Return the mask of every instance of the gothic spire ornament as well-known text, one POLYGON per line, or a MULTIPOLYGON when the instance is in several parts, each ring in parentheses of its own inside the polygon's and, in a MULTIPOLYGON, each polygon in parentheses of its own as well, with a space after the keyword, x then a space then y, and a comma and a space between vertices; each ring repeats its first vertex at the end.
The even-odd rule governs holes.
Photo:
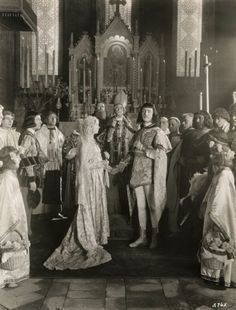
POLYGON ((113 5, 115 4, 116 6, 116 10, 115 14, 118 15, 120 14, 119 9, 120 5, 126 5, 127 1, 125 0, 110 0, 110 4, 113 5))

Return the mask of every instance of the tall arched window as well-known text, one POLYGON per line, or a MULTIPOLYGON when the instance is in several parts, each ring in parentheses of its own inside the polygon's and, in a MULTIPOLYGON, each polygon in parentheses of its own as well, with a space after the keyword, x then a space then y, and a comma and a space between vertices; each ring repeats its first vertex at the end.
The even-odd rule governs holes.
POLYGON ((33 60, 32 62, 33 66, 33 74, 36 74, 36 70, 37 62, 36 60, 38 52, 38 74, 40 75, 45 74, 45 57, 46 51, 48 54, 48 73, 49 75, 53 74, 53 58, 54 60, 54 74, 57 75, 58 73, 58 63, 59 41, 59 0, 32 0, 32 7, 37 16, 38 20, 38 42, 37 42, 35 34, 33 40, 33 50, 32 54, 33 60))
POLYGON ((176 61, 177 65, 176 72, 179 77, 188 75, 193 76, 199 76, 200 64, 200 45, 202 37, 202 0, 178 0, 177 3, 177 57, 176 61))

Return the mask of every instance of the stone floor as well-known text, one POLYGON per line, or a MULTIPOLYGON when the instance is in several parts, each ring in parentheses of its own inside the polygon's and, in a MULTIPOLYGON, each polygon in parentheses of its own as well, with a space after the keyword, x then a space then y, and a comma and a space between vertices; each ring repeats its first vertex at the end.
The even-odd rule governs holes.
MULTIPOLYGON (((73 271, 69 270, 61 271, 50 271, 43 267, 44 262, 61 242, 67 231, 70 221, 49 221, 42 219, 35 218, 33 222, 33 237, 30 254, 31 258, 31 276, 38 277, 56 278, 73 277, 123 277, 133 277, 137 276, 142 277, 172 277, 176 278, 183 277, 196 277, 199 273, 199 265, 197 261, 196 248, 185 246, 183 242, 177 240, 167 239, 165 234, 159 238, 157 249, 150 251, 149 247, 131 248, 128 246, 130 239, 129 240, 110 239, 106 248, 108 252, 112 254, 112 260, 106 264, 84 270, 79 270, 73 271)), ((120 232, 125 230, 119 226, 120 232)), ((114 229, 113 222, 110 228, 114 229)))
POLYGON ((156 309, 165 310, 169 309, 178 310, 196 309, 200 310, 213 309, 236 309, 236 295, 234 289, 221 290, 209 289, 199 278, 145 278, 133 277, 121 278, 110 277, 106 278, 62 278, 58 279, 46 278, 32 278, 21 283, 19 287, 14 289, 4 289, 0 290, 0 309, 37 310, 86 309, 92 309, 96 310, 103 309, 117 310, 128 309, 156 309))
MULTIPOLYGON (((148 247, 132 249, 127 245, 131 240, 124 238, 114 238, 110 240, 107 249, 112 255, 112 261, 103 265, 83 270, 50 271, 43 267, 43 263, 52 252, 60 243, 68 228, 70 221, 53 222, 34 216, 33 221, 33 236, 30 254, 31 258, 31 278, 21 283, 17 289, 0 289, 0 310, 8 309, 31 310, 94 309, 109 309, 113 310, 120 309, 160 309, 164 310, 168 309, 175 310, 196 309, 200 310, 211 309, 236 309, 236 289, 218 290, 210 288, 199 278, 199 264, 197 260, 197 247, 183 239, 165 237, 165 233, 160 236, 157 249, 151 251, 148 247)), ((119 224, 119 230, 125 231, 119 224)), ((111 227, 114 231, 115 222, 111 227)))

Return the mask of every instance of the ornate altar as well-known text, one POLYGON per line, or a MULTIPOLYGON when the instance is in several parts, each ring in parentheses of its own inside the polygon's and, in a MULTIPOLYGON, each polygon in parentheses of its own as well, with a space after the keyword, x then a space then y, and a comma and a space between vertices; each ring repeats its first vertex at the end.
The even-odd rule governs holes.
POLYGON ((69 85, 70 115, 71 121, 84 114, 91 113, 92 105, 98 101, 102 101, 106 103, 108 111, 112 109, 115 95, 122 91, 126 93, 128 100, 128 109, 135 111, 143 102, 151 101, 157 105, 159 94, 159 79, 164 58, 163 49, 154 39, 149 33, 145 39, 141 41, 138 30, 138 23, 136 22, 133 33, 121 17, 119 10, 119 5, 126 2, 116 1, 116 10, 114 16, 101 34, 99 20, 97 23, 97 31, 95 37, 95 47, 87 33, 84 33, 80 40, 75 44, 71 34, 71 41, 69 51, 70 58, 69 65, 69 85))

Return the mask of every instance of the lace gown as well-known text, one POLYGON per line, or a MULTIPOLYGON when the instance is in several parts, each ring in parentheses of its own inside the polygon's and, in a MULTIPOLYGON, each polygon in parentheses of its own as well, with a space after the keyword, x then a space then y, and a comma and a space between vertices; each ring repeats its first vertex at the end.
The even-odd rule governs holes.
POLYGON ((10 170, 5 170, 0 173, 0 288, 1 288, 8 284, 17 283, 29 277, 29 268, 30 264, 29 259, 29 245, 27 223, 25 210, 22 196, 18 180, 15 172, 10 170), (16 263, 8 263, 13 260, 16 263), (7 263, 8 267, 5 267, 7 263))
POLYGON ((79 145, 76 161, 76 200, 78 204, 78 208, 73 221, 66 235, 61 244, 53 253, 44 264, 45 268, 62 270, 67 269, 84 269, 105 263, 111 260, 111 255, 101 246, 107 243, 109 234, 109 223, 107 209, 106 190, 105 185, 107 177, 103 167, 103 163, 99 147, 94 140, 84 141, 79 145))

